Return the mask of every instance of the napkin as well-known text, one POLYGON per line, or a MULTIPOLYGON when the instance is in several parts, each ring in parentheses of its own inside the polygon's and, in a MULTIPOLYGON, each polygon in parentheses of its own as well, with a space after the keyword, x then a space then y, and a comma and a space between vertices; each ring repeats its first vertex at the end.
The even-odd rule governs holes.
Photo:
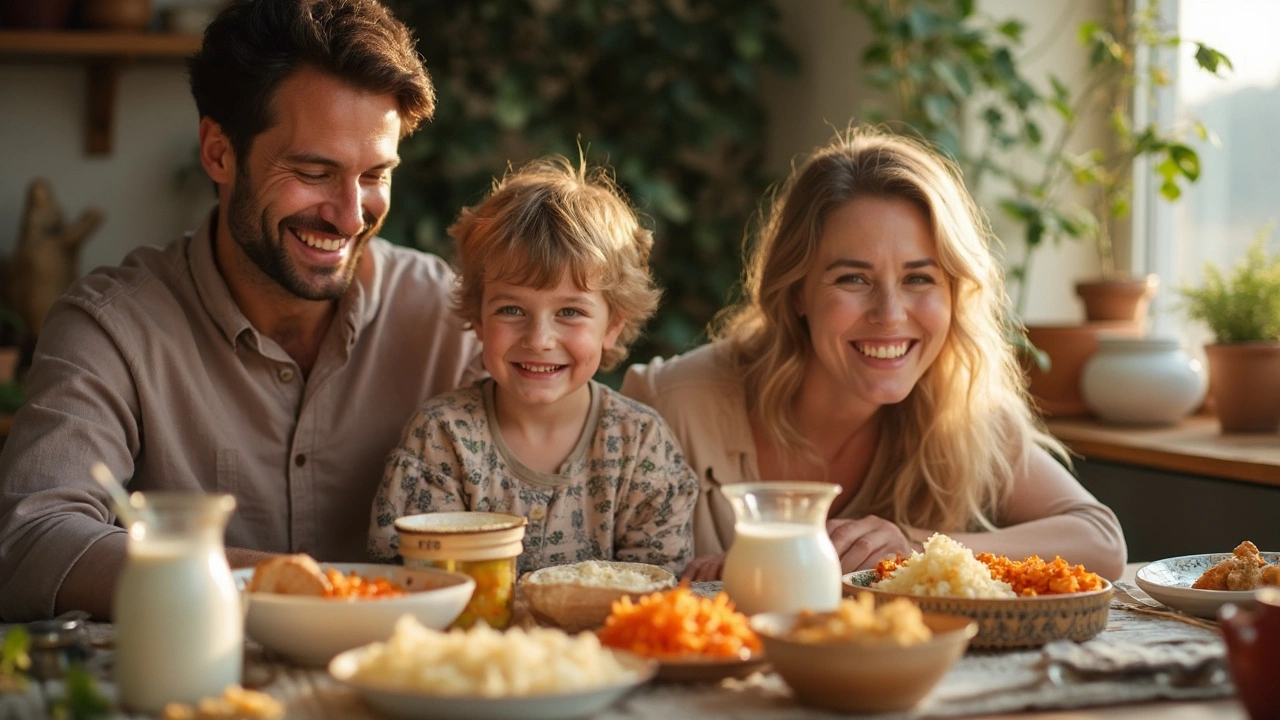
POLYGON ((1050 680, 1060 684, 1106 680, 1123 680, 1140 681, 1146 679, 1179 687, 1206 686, 1229 682, 1224 644, 1219 640, 1148 644, 1097 641, 1081 644, 1070 641, 1053 641, 1043 648, 1041 661, 1050 680))

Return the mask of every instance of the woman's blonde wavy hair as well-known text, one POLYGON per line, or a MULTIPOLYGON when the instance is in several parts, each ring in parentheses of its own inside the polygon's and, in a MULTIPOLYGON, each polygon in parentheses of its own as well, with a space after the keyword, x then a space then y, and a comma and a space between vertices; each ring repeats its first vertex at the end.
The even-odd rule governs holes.
POLYGON ((614 347, 604 352, 599 369, 610 371, 626 358, 630 344, 639 337, 642 326, 655 311, 661 294, 649 270, 649 257, 653 242, 652 232, 640 226, 639 219, 605 167, 588 168, 583 159, 576 167, 563 155, 534 160, 496 181, 489 195, 477 205, 464 210, 447 232, 456 242, 455 270, 458 278, 453 293, 454 311, 470 326, 480 315, 485 282, 500 281, 540 289, 555 288, 567 271, 580 291, 601 291, 609 307, 611 322, 621 317, 623 326, 614 347))
POLYGON ((879 410, 880 445, 867 477, 870 512, 904 526, 950 531, 991 529, 1018 470, 1038 443, 1066 460, 1064 447, 1047 434, 1029 405, 1022 371, 1007 334, 1007 301, 1000 267, 990 251, 995 235, 965 188, 959 168, 924 143, 876 128, 860 127, 847 130, 812 154, 776 191, 746 262, 742 302, 719 317, 712 335, 729 343, 731 360, 744 378, 749 412, 761 421, 784 456, 817 458, 817 450, 799 431, 792 404, 812 349, 808 333, 792 302, 816 256, 828 214, 856 197, 904 198, 922 210, 932 226, 940 266, 951 281, 952 321, 939 355, 904 401, 879 410))

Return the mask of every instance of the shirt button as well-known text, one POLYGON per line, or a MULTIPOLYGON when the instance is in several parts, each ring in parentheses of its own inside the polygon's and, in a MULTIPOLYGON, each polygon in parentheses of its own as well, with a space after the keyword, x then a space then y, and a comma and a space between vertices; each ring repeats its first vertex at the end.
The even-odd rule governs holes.
POLYGON ((536 521, 540 521, 544 519, 546 514, 546 509, 541 506, 536 506, 530 510, 529 515, 530 518, 536 521))
POLYGON ((294 377, 294 371, 288 367, 284 367, 279 370, 278 376, 281 381, 287 383, 291 382, 294 377))
POLYGON ((297 454, 294 461, 297 467, 301 467, 305 465, 306 459, 304 454, 297 454))

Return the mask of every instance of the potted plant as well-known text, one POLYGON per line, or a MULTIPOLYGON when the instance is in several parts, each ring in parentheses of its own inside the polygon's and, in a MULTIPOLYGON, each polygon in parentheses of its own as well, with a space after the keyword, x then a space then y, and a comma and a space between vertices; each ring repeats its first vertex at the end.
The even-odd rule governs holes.
POLYGON ((1265 233, 1260 233, 1239 263, 1226 274, 1212 263, 1206 264, 1202 285, 1181 288, 1182 308, 1191 318, 1203 321, 1214 335, 1215 342, 1204 347, 1209 364, 1210 388, 1223 432, 1276 432, 1280 427, 1280 254, 1268 254, 1265 244, 1265 233))

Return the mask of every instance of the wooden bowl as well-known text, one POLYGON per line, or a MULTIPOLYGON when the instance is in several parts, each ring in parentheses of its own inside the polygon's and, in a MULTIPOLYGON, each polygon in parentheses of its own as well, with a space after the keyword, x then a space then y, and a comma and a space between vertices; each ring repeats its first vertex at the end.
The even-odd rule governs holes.
POLYGON ((610 613, 613 602, 625 596, 637 599, 643 595, 676 587, 676 577, 661 567, 637 563, 592 560, 574 564, 542 568, 522 576, 519 586, 531 614, 542 623, 558 627, 570 633, 597 628, 602 625, 610 613))
POLYGON ((932 639, 904 647, 890 641, 810 643, 787 638, 798 617, 795 613, 762 613, 752 617, 751 625, 761 639, 766 657, 800 702, 842 712, 873 713, 907 710, 921 701, 964 653, 977 630, 977 624, 968 618, 925 612, 924 623, 933 633, 932 639))

